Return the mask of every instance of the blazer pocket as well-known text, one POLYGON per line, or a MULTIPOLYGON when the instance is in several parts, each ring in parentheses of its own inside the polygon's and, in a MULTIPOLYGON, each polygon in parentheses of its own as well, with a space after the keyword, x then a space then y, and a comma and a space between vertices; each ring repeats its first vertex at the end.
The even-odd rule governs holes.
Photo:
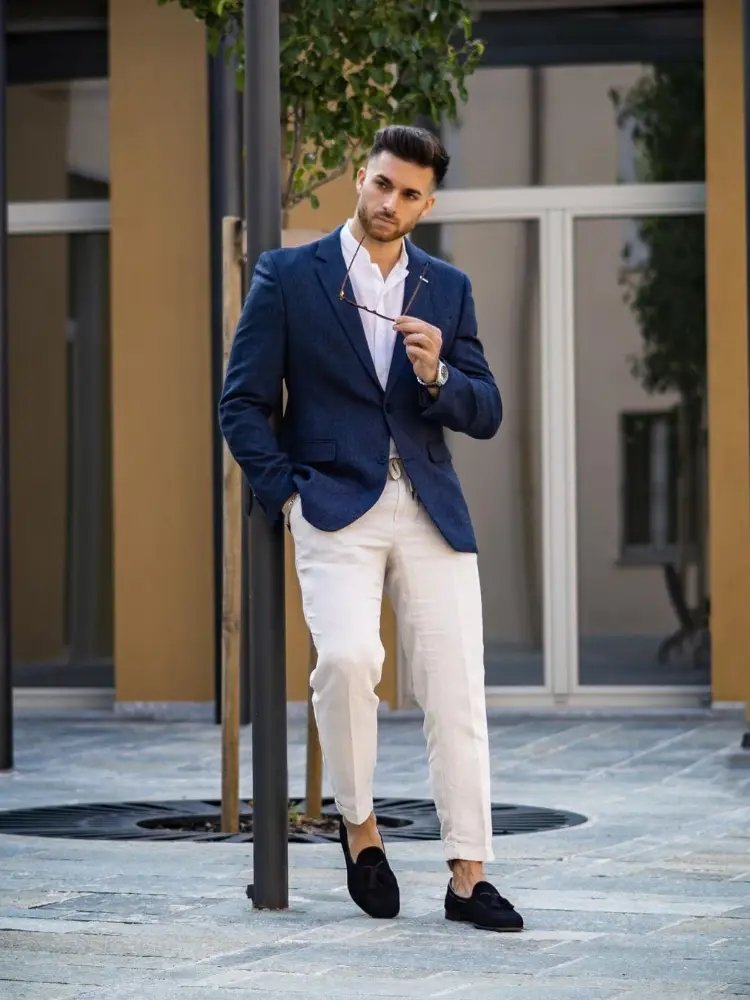
POLYGON ((446 443, 442 440, 432 441, 427 443, 427 448, 430 459, 436 463, 451 461, 451 454, 446 443))
POLYGON ((303 463, 316 464, 330 462, 334 462, 336 457, 336 444, 335 440, 322 440, 301 441, 294 450, 295 459, 303 463))

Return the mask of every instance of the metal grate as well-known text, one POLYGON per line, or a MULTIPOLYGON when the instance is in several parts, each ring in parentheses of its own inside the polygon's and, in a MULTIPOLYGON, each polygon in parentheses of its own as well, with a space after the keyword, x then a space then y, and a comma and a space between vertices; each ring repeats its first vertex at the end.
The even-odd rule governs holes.
MULTIPOLYGON (((252 842, 252 832, 229 834, 196 829, 202 821, 218 819, 221 803, 216 800, 171 800, 160 802, 137 802, 81 804, 34 808, 0 812, 0 834, 80 839, 225 842, 252 842)), ((380 798, 375 800, 375 811, 385 841, 439 840, 440 835, 439 821, 432 801, 423 799, 380 798)), ((567 811, 509 804, 493 804, 492 809, 493 835, 506 835, 537 832, 579 825, 587 821, 585 816, 567 811)), ((339 842, 336 833, 294 833, 289 836, 290 842, 301 843, 339 842)), ((252 819, 252 805, 246 800, 241 806, 241 819, 252 819)), ((337 816, 333 800, 325 799, 323 815, 337 816)), ((304 799, 289 799, 290 810, 304 806, 304 799)))

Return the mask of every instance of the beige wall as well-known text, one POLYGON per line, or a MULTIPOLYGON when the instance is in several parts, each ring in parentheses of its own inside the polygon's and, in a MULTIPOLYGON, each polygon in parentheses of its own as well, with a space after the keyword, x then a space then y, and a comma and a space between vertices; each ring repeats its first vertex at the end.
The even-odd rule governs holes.
POLYGON ((110 0, 112 230, 112 339, 116 700, 120 701, 209 701, 213 696, 214 654, 211 463, 210 305, 205 35, 198 24, 176 5, 160 7, 152 0, 110 0))
POLYGON ((747 328, 744 139, 743 134, 742 13, 740 0, 709 0, 706 5, 705 34, 708 210, 707 216, 709 341, 710 519, 713 668, 713 698, 718 701, 750 700, 750 647, 746 630, 750 605, 750 495, 747 328))
MULTIPOLYGON (((68 237, 15 236, 10 239, 8 259, 11 500, 12 640, 14 659, 23 662, 62 660, 64 653, 64 594, 67 499, 67 389, 68 237)), ((8 88, 8 192, 10 200, 58 199, 67 197, 66 155, 68 105, 64 88, 16 86, 8 88)))

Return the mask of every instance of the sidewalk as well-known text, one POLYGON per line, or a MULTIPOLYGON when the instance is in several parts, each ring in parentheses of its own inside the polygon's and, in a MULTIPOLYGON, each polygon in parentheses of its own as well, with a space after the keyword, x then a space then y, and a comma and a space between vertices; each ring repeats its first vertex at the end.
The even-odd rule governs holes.
MULTIPOLYGON (((4 1000, 221 1000, 297 998, 465 998, 469 1000, 586 1000, 636 998, 655 1000, 750 996, 750 768, 739 750, 742 722, 708 717, 527 717, 491 715, 494 800, 584 812, 590 822, 570 829, 497 838, 489 876, 523 913, 528 929, 521 935, 494 935, 444 921, 441 907, 448 873, 438 843, 392 844, 387 852, 401 883, 402 913, 396 921, 373 921, 355 908, 346 893, 343 860, 337 845, 290 845, 290 912, 255 913, 243 894, 252 877, 250 845, 82 841, 0 836, 0 997, 4 1000)), ((17 771, 0 777, 0 809, 79 802, 219 797, 220 733, 212 724, 127 722, 100 715, 55 718, 38 713, 17 719, 17 771)), ((412 715, 382 717, 376 795, 429 796, 420 721, 412 715)), ((290 726, 290 792, 303 794, 304 729, 298 718, 290 726)), ((250 735, 243 732, 243 796, 251 796, 250 735)))

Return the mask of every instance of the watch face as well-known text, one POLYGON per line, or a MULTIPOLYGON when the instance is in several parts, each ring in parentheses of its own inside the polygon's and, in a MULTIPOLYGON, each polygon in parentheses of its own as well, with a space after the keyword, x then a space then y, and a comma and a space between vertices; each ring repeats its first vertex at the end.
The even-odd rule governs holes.
POLYGON ((440 386, 444 385, 448 378, 448 371, 447 367, 443 361, 440 361, 438 370, 437 381, 438 385, 440 386))

